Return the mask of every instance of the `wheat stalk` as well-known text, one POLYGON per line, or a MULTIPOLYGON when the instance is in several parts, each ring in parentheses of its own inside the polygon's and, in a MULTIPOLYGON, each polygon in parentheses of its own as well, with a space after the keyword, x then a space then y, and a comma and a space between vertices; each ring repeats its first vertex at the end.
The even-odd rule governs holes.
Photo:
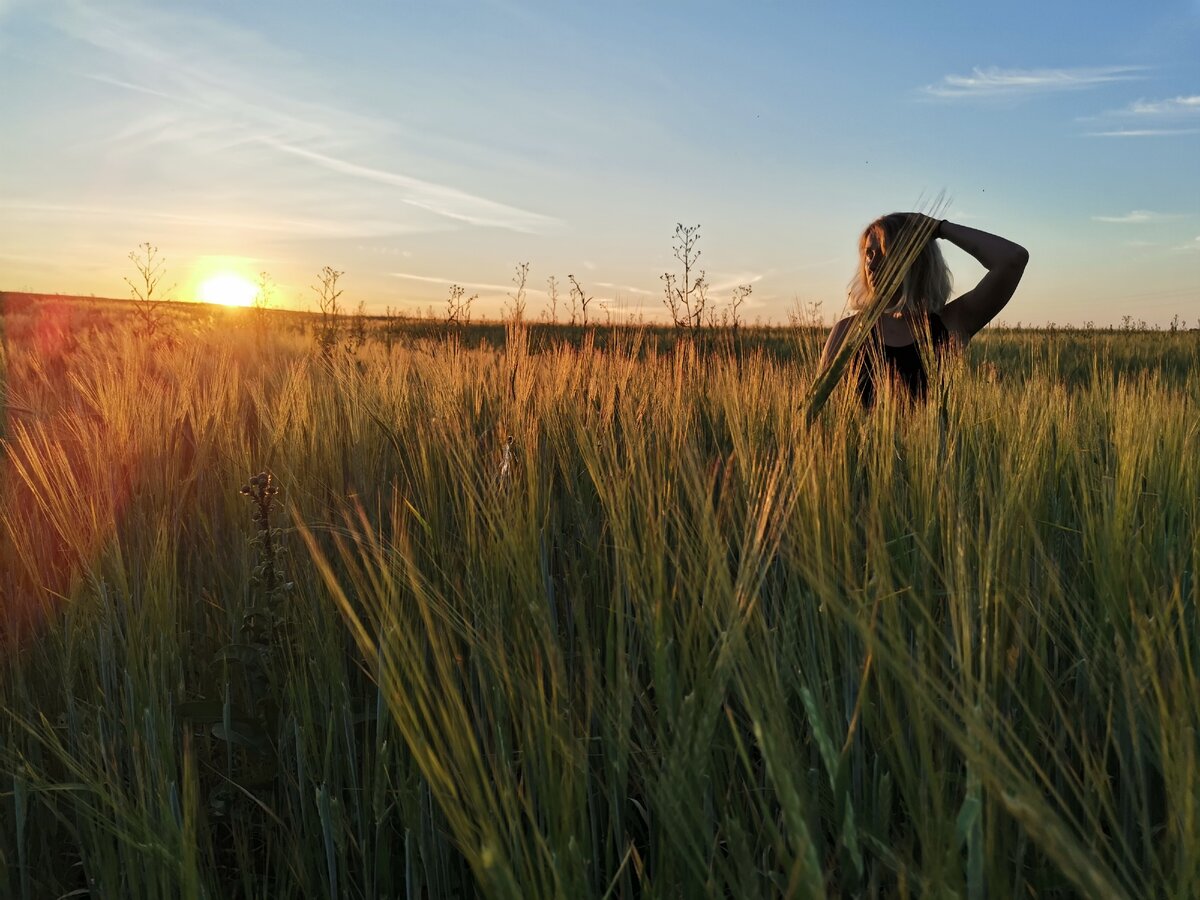
POLYGON ((854 316, 844 339, 830 363, 815 378, 804 404, 806 425, 810 426, 844 375, 852 360, 869 337, 874 327, 891 303, 897 290, 901 287, 909 270, 939 226, 939 213, 944 211, 947 203, 941 193, 931 205, 929 214, 910 216, 895 242, 895 249, 888 249, 879 280, 879 287, 867 307, 854 316))

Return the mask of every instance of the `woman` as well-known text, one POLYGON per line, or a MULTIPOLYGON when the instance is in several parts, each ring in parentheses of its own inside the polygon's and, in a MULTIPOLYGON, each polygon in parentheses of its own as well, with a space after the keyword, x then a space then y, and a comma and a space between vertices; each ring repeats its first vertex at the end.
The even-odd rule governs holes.
MULTIPOLYGON (((874 328, 873 336, 858 353, 858 391, 864 406, 874 403, 876 372, 882 365, 888 378, 901 384, 913 398, 923 397, 929 379, 920 353, 922 346, 931 348, 935 357, 947 349, 961 349, 1006 305, 1019 283, 1028 260, 1028 252, 1020 245, 986 232, 941 220, 909 269, 893 301, 874 328), (945 239, 975 257, 988 271, 973 289, 947 304, 950 287, 949 271, 935 240, 945 239)), ((913 217, 927 218, 918 213, 894 213, 879 218, 866 227, 859 240, 859 269, 850 285, 849 306, 856 313, 871 301, 888 253, 894 249, 906 225, 910 234, 918 223, 909 220, 913 217)), ((835 323, 822 352, 821 370, 833 360, 854 318, 850 316, 835 323)), ((923 224, 933 226, 932 219, 923 224)))

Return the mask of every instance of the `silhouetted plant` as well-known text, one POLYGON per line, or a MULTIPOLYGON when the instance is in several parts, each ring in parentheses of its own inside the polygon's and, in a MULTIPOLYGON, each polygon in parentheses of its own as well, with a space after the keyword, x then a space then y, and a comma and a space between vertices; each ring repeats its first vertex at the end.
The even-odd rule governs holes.
POLYGON ((316 293, 320 318, 316 336, 318 346, 323 357, 329 357, 336 349, 340 336, 341 323, 339 299, 343 291, 337 287, 338 280, 344 273, 327 265, 319 272, 317 285, 311 285, 310 289, 316 293))
POLYGON ((530 262, 524 262, 516 265, 512 280, 515 290, 508 295, 509 299, 508 308, 509 316, 514 323, 523 320, 527 303, 526 287, 530 262))
POLYGON ((135 332, 149 339, 163 330, 167 324, 162 293, 159 288, 165 268, 165 259, 160 257, 158 247, 145 241, 127 255, 138 272, 136 280, 127 277, 123 278, 130 289, 134 302, 134 310, 138 322, 135 332))
POLYGON ((558 306, 559 302, 558 283, 556 277, 552 275, 547 280, 548 310, 549 321, 553 324, 557 323, 558 306))
POLYGON ((752 292, 753 289, 751 284, 742 284, 735 287, 728 308, 728 316, 729 314, 728 326, 736 330, 741 326, 741 309, 752 292))
POLYGON ((664 285, 664 302, 675 326, 681 328, 697 328, 701 326, 707 302, 707 283, 704 270, 695 271, 701 252, 697 246, 700 235, 700 225, 686 226, 677 222, 673 244, 673 256, 683 264, 682 276, 675 273, 664 273, 660 277, 664 285))
POLYGON ((585 292, 573 274, 568 276, 571 286, 571 300, 572 316, 571 323, 575 325, 576 317, 577 308, 584 326, 588 325, 588 306, 593 298, 585 292))
POLYGON ((466 296, 465 288, 457 284, 452 284, 449 289, 445 323, 449 325, 463 326, 470 323, 471 307, 478 295, 466 296))

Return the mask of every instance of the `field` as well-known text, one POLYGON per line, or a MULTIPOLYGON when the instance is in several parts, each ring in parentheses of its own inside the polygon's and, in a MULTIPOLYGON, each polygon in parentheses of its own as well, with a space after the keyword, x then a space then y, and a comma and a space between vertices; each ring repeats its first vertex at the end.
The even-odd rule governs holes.
POLYGON ((801 410, 824 334, 812 328, 681 335, 667 330, 490 327, 373 329, 362 347, 321 355, 305 316, 178 308, 164 336, 139 336, 125 307, 51 300, 10 304, 5 311, 0 463, 0 896, 130 898, 1200 897, 1200 333, 985 331, 921 409, 885 400, 869 415, 839 392, 809 429, 801 410))

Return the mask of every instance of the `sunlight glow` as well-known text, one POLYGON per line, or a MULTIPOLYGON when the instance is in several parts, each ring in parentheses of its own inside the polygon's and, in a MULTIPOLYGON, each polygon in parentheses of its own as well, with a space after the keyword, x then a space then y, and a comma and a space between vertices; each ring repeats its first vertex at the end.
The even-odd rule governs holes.
POLYGON ((254 283, 234 273, 224 272, 210 277, 201 283, 197 292, 197 298, 203 302, 231 306, 240 306, 244 307, 252 305, 258 290, 254 283))

